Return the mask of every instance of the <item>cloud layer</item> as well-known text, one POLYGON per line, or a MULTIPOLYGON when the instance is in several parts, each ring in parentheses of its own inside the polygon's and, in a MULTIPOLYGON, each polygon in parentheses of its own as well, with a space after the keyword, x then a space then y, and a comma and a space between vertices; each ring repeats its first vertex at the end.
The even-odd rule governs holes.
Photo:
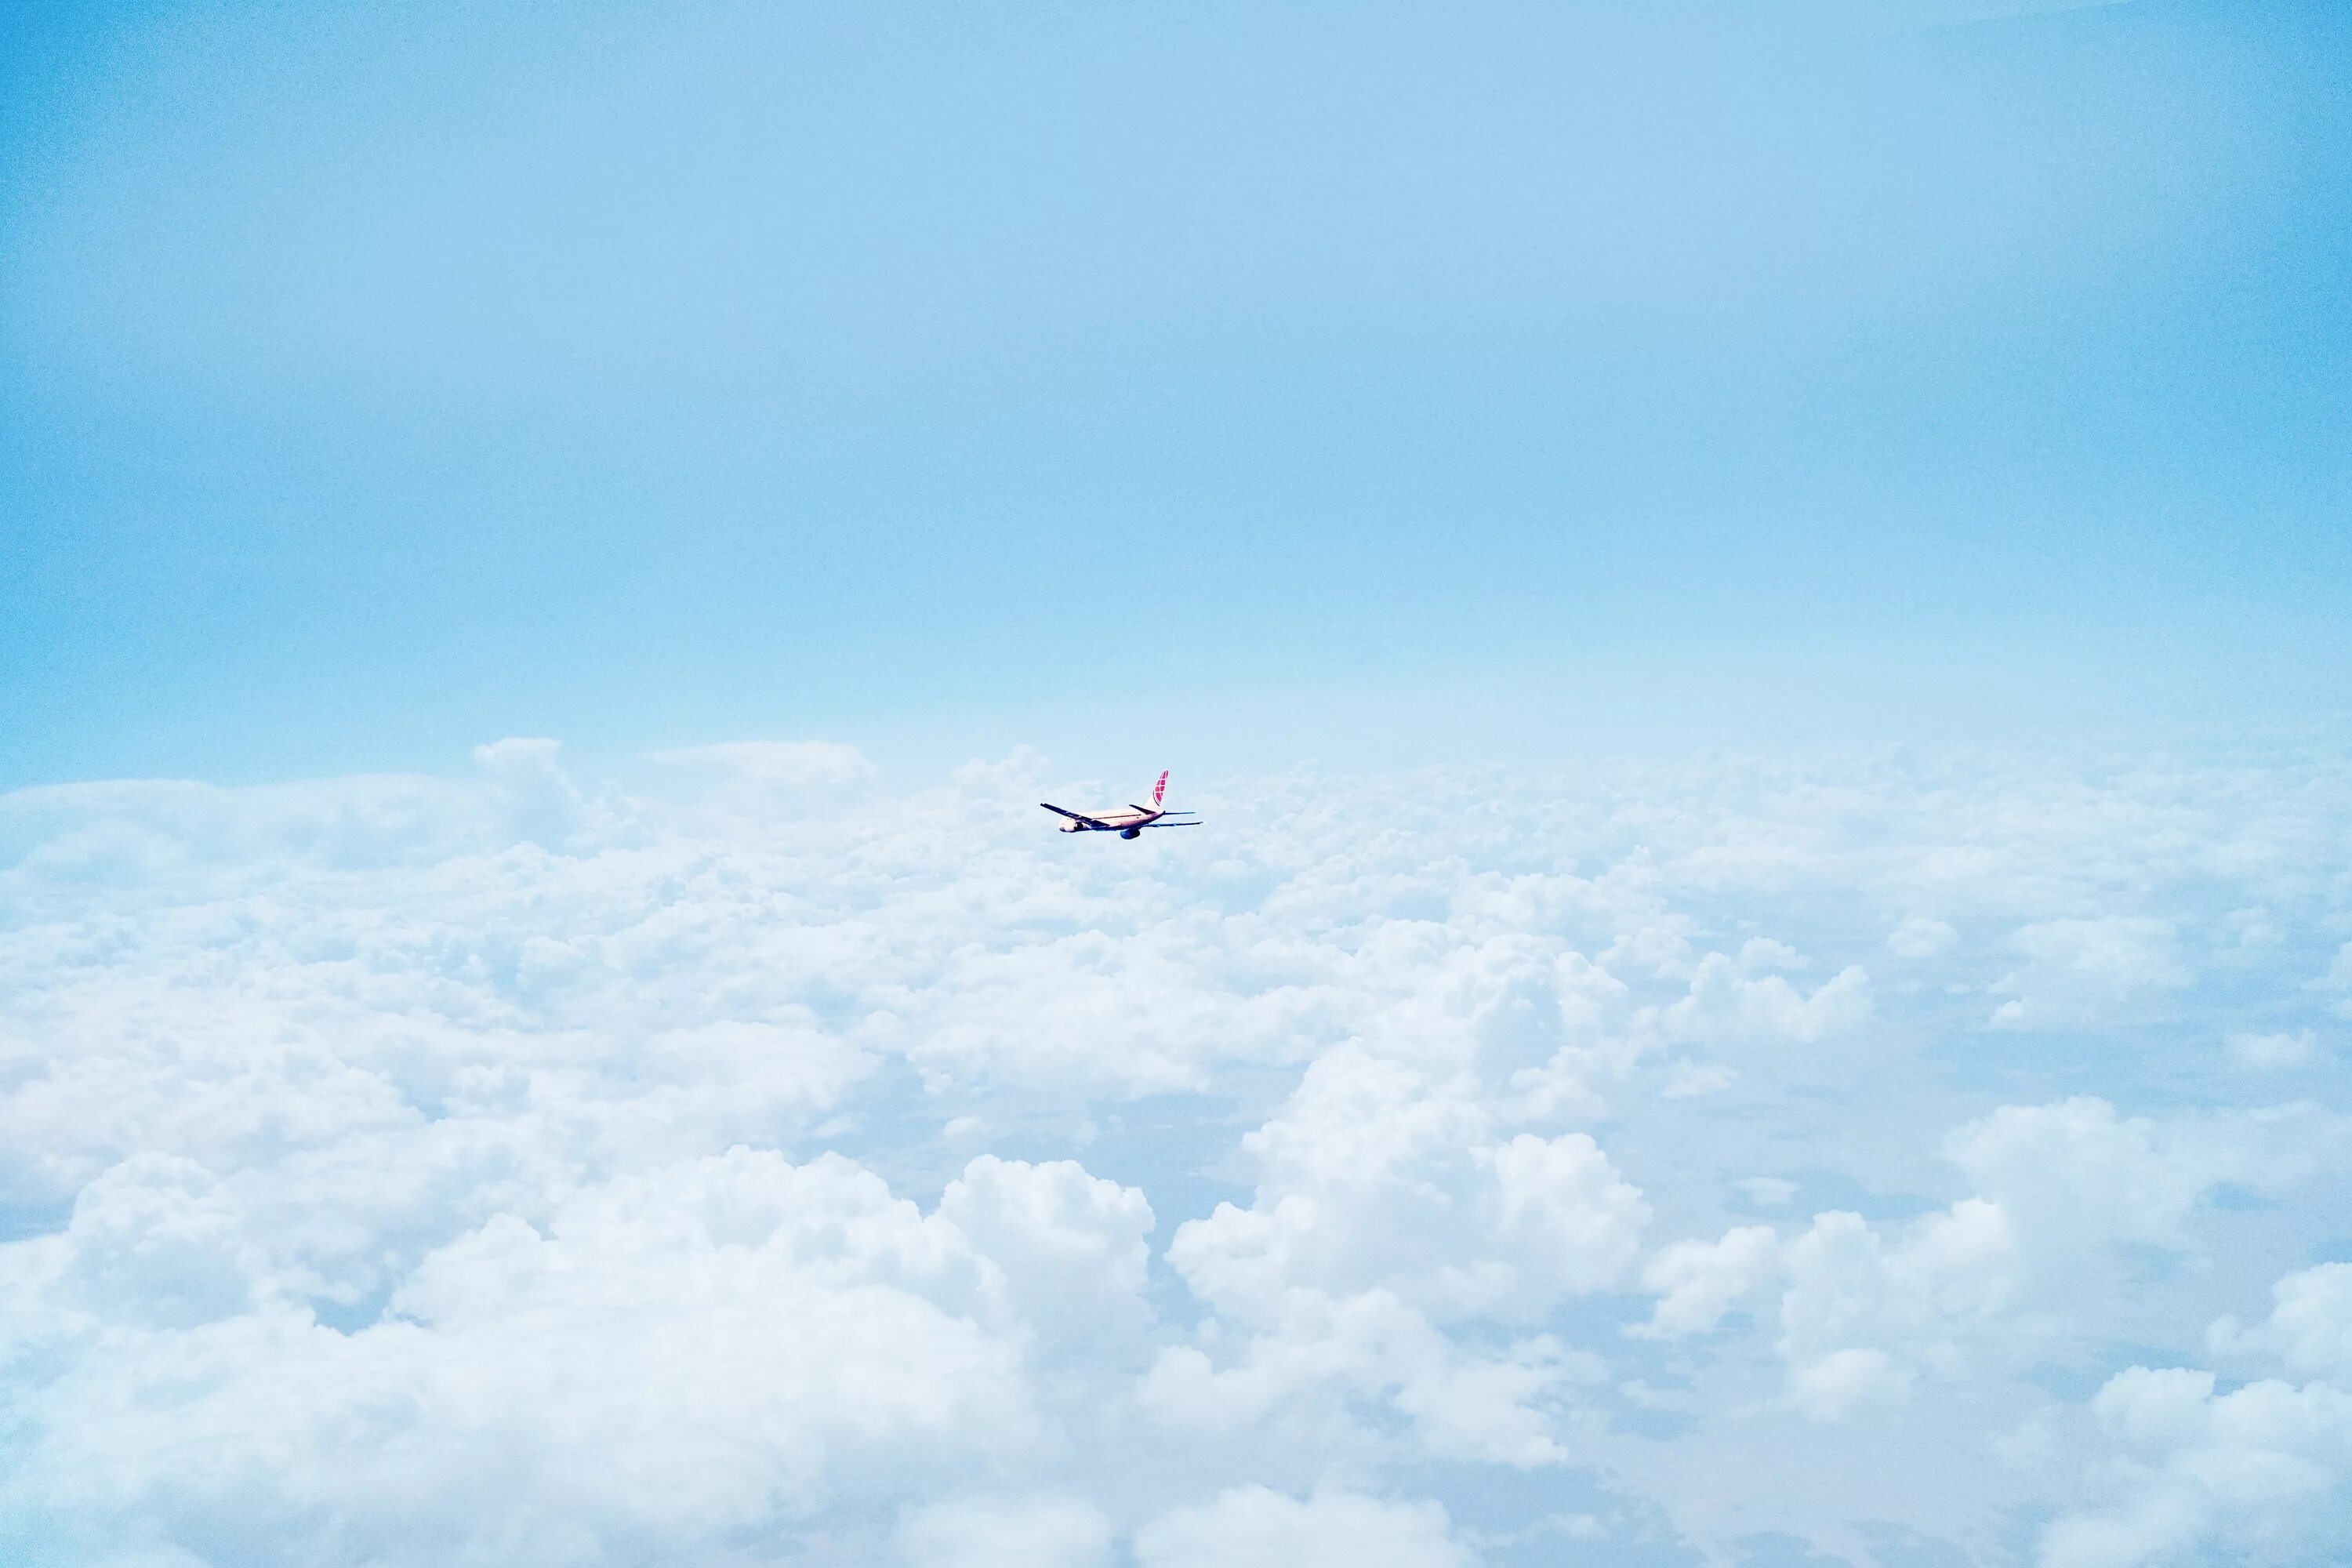
POLYGON ((669 755, 647 794, 573 779, 551 742, 503 741, 465 779, 350 778, 239 790, 168 783, 60 786, 0 800, 0 1548, 27 1563, 1747 1563, 1810 1551, 1853 1563, 2296 1562, 2352 1547, 2352 1297, 2342 1047, 2352 970, 2352 781, 2333 752, 2157 762, 1885 757, 1832 763, 1715 759, 1634 770, 1226 781, 1191 799, 1211 827, 1129 845, 1051 835, 1034 801, 1102 793, 1024 752, 905 789, 844 747, 746 743, 669 755))

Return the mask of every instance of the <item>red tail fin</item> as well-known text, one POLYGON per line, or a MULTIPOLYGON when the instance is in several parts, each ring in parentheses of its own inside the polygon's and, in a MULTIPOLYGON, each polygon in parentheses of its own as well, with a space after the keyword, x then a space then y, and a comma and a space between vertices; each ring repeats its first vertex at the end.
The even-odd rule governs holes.
POLYGON ((1169 773, 1164 770, 1155 784, 1152 794, 1152 800, 1155 809, 1161 805, 1169 773))

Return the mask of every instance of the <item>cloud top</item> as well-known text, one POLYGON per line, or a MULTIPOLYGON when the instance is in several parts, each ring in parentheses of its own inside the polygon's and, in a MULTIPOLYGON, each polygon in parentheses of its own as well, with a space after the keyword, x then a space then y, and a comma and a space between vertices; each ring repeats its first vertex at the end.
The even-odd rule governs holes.
POLYGON ((2347 1179, 2335 1014, 2348 897, 2328 858, 2352 823, 2332 756, 2090 773, 2059 759, 1696 763, 1583 773, 1221 780, 1217 827, 1180 843, 1072 844, 1030 820, 1051 764, 1028 752, 908 789, 841 746, 741 745, 676 756, 652 795, 577 778, 550 741, 486 745, 468 778, 84 785, 0 796, 0 1544, 26 1563, 898 1561, 918 1566, 1320 1562, 1511 1568, 1558 1549, 1736 1554, 1768 1535, 1860 1562, 1877 1529, 1978 1560, 2084 1567, 2334 1552, 2352 1462, 2346 1263, 2328 1255, 2347 1179))

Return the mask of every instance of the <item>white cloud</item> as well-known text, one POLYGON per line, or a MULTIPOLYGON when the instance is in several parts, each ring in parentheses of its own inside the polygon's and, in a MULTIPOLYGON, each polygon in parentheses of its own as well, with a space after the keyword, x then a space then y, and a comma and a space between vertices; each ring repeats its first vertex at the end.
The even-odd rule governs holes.
POLYGON ((2238 1064, 2255 1069, 2284 1069, 2305 1066, 2313 1061, 2317 1053, 2315 1037, 2310 1029, 2261 1034, 2243 1032, 2232 1034, 2227 1042, 2230 1054, 2238 1064))
POLYGON ((1514 1321, 1538 1319, 1557 1301, 1613 1285, 1634 1259, 1648 1208, 1589 1134, 1509 1134, 1458 1079, 1436 1079, 1409 1066, 1342 1047, 1313 1064, 1281 1114, 1242 1141, 1264 1171, 1249 1209, 1228 1205, 1178 1229, 1168 1257, 1199 1295, 1226 1315, 1255 1322, 1278 1318, 1289 1291, 1307 1289, 1339 1294, 1384 1288, 1440 1321, 1488 1316, 1514 1321))
POLYGON ((1142 1192, 1092 1176, 1075 1162, 1061 1161, 1034 1165, 982 1154, 943 1193, 938 1213, 1002 1269, 1005 1289, 1024 1317, 1068 1337, 1090 1337, 1115 1329, 1138 1327, 1149 1314, 1142 1299, 1149 1255, 1145 1239, 1154 1222, 1142 1192))
POLYGON ((917 1510, 899 1530, 899 1546, 910 1568, 1095 1568, 1109 1560, 1115 1530, 1108 1515, 1089 1499, 1064 1494, 961 1494, 936 1500, 917 1510))
POLYGON ((1556 1403, 1571 1388, 1600 1377, 1545 1336, 1517 1336, 1496 1352, 1464 1353, 1441 1331, 1476 1321, 1517 1330, 1538 1323, 1560 1302, 1614 1285, 1634 1259, 1648 1208, 1589 1134, 1509 1133, 1461 1075, 1435 1080, 1420 1069, 1344 1047, 1315 1063, 1280 1114, 1242 1141, 1261 1169, 1255 1201, 1246 1209, 1228 1204, 1179 1228, 1167 1255, 1195 1295, 1238 1328, 1238 1334, 1163 1352, 1139 1391, 1143 1407, 1161 1421, 1202 1426, 1345 1390, 1390 1401, 1433 1453, 1522 1465, 1559 1461, 1556 1403))
POLYGON ((2108 1506, 2069 1512, 2043 1531, 2037 1553, 2042 1568, 2126 1568, 2170 1561, 2200 1548, 2221 1560, 2282 1563, 2336 1560, 2352 1542, 2339 1501, 2352 1461, 2352 1396, 2329 1385, 2261 1381, 2219 1394, 2210 1372, 2133 1367, 2112 1378, 2093 1402, 2100 1426, 2135 1457, 2116 1472, 2123 1496, 2108 1506))
MULTIPOLYGON (((690 1544, 770 1516, 810 1513, 838 1494, 895 1485, 910 1468, 1039 1442, 1044 1422, 1024 1373, 1023 1322, 996 1264, 950 1222, 891 1197, 879 1179, 835 1155, 796 1167, 775 1154, 740 1150, 579 1189, 538 1225, 504 1213, 427 1252, 393 1294, 382 1320, 347 1334, 323 1327, 291 1300, 252 1230, 258 1217, 211 1205, 103 1199, 58 1238, 17 1244, 20 1270, 56 1285, 16 1308, 13 1338, 35 1347, 89 1343, 92 1352, 18 1406, 38 1437, 11 1485, 19 1505, 85 1512, 163 1510, 273 1531, 285 1561, 362 1549, 382 1561, 429 1561, 450 1532, 547 1542, 575 1528, 610 1538, 651 1532, 690 1544), (413 1515, 431 1498, 467 1510, 413 1515)), ((184 1195, 190 1173, 179 1167, 147 1186, 184 1195)))
POLYGON ((551 739, 511 738, 475 748, 474 758, 492 781, 491 795, 503 835, 520 842, 534 842, 551 848, 562 846, 589 826, 589 804, 559 763, 560 742, 551 739))
POLYGON ((1716 1242, 1683 1242, 1663 1248, 1643 1272, 1643 1288, 1662 1296, 1649 1323, 1633 1331, 1650 1337, 1671 1337, 1712 1330, 1727 1311, 1776 1275, 1780 1266, 1780 1243, 1771 1226, 1736 1227, 1716 1242))
POLYGON ((2217 1321, 2208 1333, 2209 1343, 2222 1354, 2265 1354, 2295 1373, 2327 1375, 2341 1384, 2352 1384, 2352 1264, 2330 1263, 2294 1272, 2279 1279, 2273 1287, 2273 1306, 2268 1320, 2247 1330, 2229 1316, 2217 1321))
POLYGON ((1152 1423, 1169 1429, 1229 1436, 1267 1425, 1283 1431, 1348 1429, 1350 1410, 1359 1400, 1384 1403, 1410 1426, 1416 1450, 1437 1458, 1530 1468, 1566 1460, 1560 1421, 1578 1393, 1606 1380, 1606 1363, 1544 1335, 1521 1338, 1483 1353, 1456 1344, 1424 1315, 1384 1289, 1341 1297, 1300 1290, 1286 1300, 1281 1320, 1234 1335, 1213 1323, 1200 1343, 1163 1348, 1136 1389, 1136 1405, 1152 1423))
POLYGON ((2025 965, 1996 980, 1993 989, 2013 994, 1994 1011, 1993 1023, 2009 1026, 2043 1026, 2096 1020, 2124 1011, 2153 993, 2179 990, 2196 978, 2181 957, 2176 930, 2168 921, 2138 914, 2038 921, 2018 929, 2009 945, 2025 958, 2025 965))
POLYGON ((2121 1116, 2110 1103, 2088 1096, 2042 1106, 2007 1106, 1949 1134, 1945 1150, 1985 1194, 2020 1219, 2044 1256, 2062 1258, 2084 1248, 2128 1240, 2177 1248, 2191 1247, 2190 1226, 2201 1199, 2226 1183, 2263 1194, 2288 1193, 2321 1171, 2343 1163, 2341 1120, 2307 1104, 2168 1120, 2121 1116))
POLYGON ((843 747, 741 745, 673 755, 644 796, 576 780, 551 742, 505 742, 464 778, 76 785, 0 797, 0 1556, 30 1563, 866 1561, 1070 1561, 1359 1545, 1358 1560, 1459 1563, 1552 1530, 1491 1472, 1543 1468, 1545 1494, 1613 1487, 1592 1528, 1736 1559, 1744 1536, 1780 1531, 1860 1562, 1863 1520, 2000 1560, 1991 1519, 2044 1516, 2057 1556, 2229 1550, 2257 1563, 2326 1548, 2344 1319, 2339 1264, 2276 1274, 2340 1237, 2345 1147, 2309 932, 2352 930, 2352 890, 2331 873, 2352 809, 2326 761, 2079 773, 2053 764, 1713 763, 1552 775, 1220 781, 1214 830, 1120 846, 1045 833, 1046 763, 1023 752, 908 789, 843 747), (2299 1383, 2121 1384, 2095 1407, 2048 1394, 2126 1344, 2299 1383), (2298 1057, 2309 1104, 2266 1105, 2257 1074, 2215 1072, 2216 1039, 2242 1063, 2298 1057), (1986 1032, 1990 995, 2064 1043, 1986 1032), (1990 952, 1953 932, 2018 932, 1990 952))
POLYGON ((1891 1242, 1855 1214, 1832 1212, 1817 1216, 1809 1231, 1787 1243, 1784 1266, 1789 1282, 1780 1308, 1780 1350, 1788 1363, 1790 1397, 1807 1415, 1832 1420, 1858 1404, 1902 1400, 1922 1373, 1950 1379, 1964 1370, 1963 1342, 1971 1331, 2004 1306, 2012 1292, 2014 1243, 2008 1217, 1997 1205, 1972 1197, 1908 1226, 1891 1242))
POLYGON ((1913 1370, 1877 1347, 1845 1347, 1795 1364, 1790 1371, 1790 1387, 1792 1402, 1809 1415, 1823 1420, 1835 1419, 1857 1406, 1879 1402, 1898 1402, 1907 1397, 1916 1375, 1913 1370))
MULTIPOLYGON (((1785 1238, 1767 1225, 1736 1227, 1716 1241, 1678 1241, 1658 1250, 1643 1269, 1642 1285, 1658 1298, 1648 1321, 1627 1331, 1637 1338, 1672 1340, 1713 1331, 1734 1308, 1762 1305, 1775 1292, 1788 1398, 1810 1417, 1832 1421, 1860 1406, 1902 1403, 1923 1376, 1947 1384, 2002 1364, 2019 1365, 2084 1329, 2080 1303, 2122 1287, 2136 1247, 2192 1248, 2194 1222, 2207 1195, 2232 1180, 2267 1192, 2288 1193, 2326 1166, 2341 1124, 2304 1106, 2229 1119, 2124 1119, 2104 1101, 2078 1099, 2043 1106, 2006 1106, 1944 1139, 1946 1154, 1974 1180, 1978 1193, 1905 1225, 1874 1225, 1851 1211, 1817 1214, 1808 1229, 1785 1238)), ((2213 1331, 2250 1344, 2260 1340, 2225 1321, 2213 1331)))
POLYGON ((1853 1028, 1871 1017, 1873 1004, 1867 974, 1860 966, 1849 966, 1809 993, 1779 973, 1749 975, 1738 961, 1716 952, 1701 960, 1690 981, 1688 994, 1659 1013, 1658 1026, 1668 1040, 1732 1046, 1763 1039, 1809 1044, 1834 1033, 1853 1028))
POLYGON ((1319 1491, 1301 1500, 1257 1485, 1228 1489, 1208 1503, 1174 1510, 1150 1521, 1138 1533, 1135 1549, 1139 1568, 1470 1568, 1475 1559, 1449 1532, 1446 1511, 1435 1502, 1395 1503, 1342 1491, 1319 1491))
POLYGON ((1915 914, 1905 917, 1886 938, 1886 946, 1899 957, 1915 960, 1928 958, 1946 951, 1957 941, 1958 933, 1948 922, 1927 916, 1915 914))

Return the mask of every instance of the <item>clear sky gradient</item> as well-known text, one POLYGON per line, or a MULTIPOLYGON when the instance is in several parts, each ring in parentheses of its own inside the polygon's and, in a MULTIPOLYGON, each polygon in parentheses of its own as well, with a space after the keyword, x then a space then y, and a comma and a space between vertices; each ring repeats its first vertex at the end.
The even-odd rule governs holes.
POLYGON ((2343 695, 2352 519, 2352 16, 2322 0, 2146 0, 1990 21, 1930 6, 1549 5, 18 5, 0 56, 0 783, 450 766, 499 734, 553 733, 590 757, 752 735, 818 735, 940 757, 1025 743, 1136 771, 1185 755, 1507 751, 1804 722, 1849 735, 1973 715, 2317 717, 2343 695))

